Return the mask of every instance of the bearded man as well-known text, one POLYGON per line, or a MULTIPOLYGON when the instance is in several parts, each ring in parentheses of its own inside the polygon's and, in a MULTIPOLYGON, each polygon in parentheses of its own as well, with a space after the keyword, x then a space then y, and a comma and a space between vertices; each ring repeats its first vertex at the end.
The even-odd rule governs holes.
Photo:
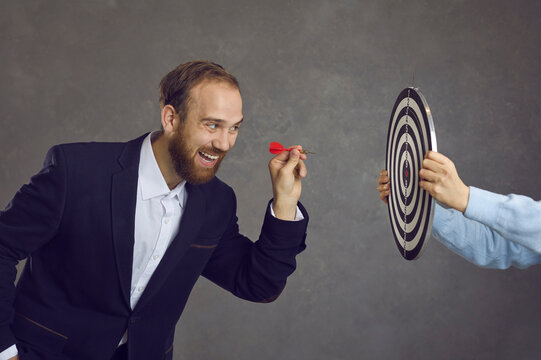
POLYGON ((301 178, 307 176, 300 145, 278 155, 269 162, 274 197, 267 208, 259 240, 254 243, 239 233, 236 214, 236 200, 234 190, 214 176, 227 151, 233 147, 243 120, 242 101, 237 80, 219 65, 204 61, 193 61, 179 66, 164 77, 160 85, 161 123, 162 129, 126 143, 80 143, 57 145, 48 152, 42 170, 20 189, 0 216, 0 359, 92 360, 127 359, 172 359, 175 326, 180 317, 192 288, 200 274, 242 299, 258 302, 271 302, 279 296, 296 265, 295 256, 304 249, 308 216, 299 199, 301 192, 301 178), (15 289, 16 263, 26 257, 27 263, 15 289))

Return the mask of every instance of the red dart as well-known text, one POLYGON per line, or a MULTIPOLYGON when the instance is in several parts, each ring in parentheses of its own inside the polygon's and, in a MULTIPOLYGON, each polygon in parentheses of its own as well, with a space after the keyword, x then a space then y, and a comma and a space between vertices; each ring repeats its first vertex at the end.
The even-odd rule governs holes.
POLYGON ((289 150, 291 149, 285 149, 283 145, 277 142, 271 142, 270 145, 269 149, 270 153, 275 154, 279 154, 283 152, 284 151, 289 150))
MULTIPOLYGON (((270 153, 275 154, 279 154, 283 152, 284 151, 290 151, 294 149, 290 148, 283 148, 285 147, 281 144, 277 142, 271 142, 270 145, 269 149, 270 153)), ((315 154, 305 150, 300 150, 300 153, 305 154, 309 154, 307 153, 315 154)))

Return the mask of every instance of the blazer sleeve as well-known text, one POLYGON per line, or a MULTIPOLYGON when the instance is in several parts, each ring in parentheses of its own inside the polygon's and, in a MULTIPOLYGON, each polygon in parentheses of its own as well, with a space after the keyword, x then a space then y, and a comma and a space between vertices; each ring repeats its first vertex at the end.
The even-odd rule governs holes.
POLYGON ((16 264, 55 236, 61 220, 66 196, 66 169, 62 149, 58 146, 50 149, 46 156, 42 170, 31 178, 28 184, 22 186, 4 210, 0 212, 0 349, 6 348, 17 342, 9 328, 14 314, 13 305, 15 293, 16 264))
POLYGON ((302 204, 297 203, 305 219, 298 221, 286 221, 278 219, 272 216, 268 205, 259 239, 255 243, 239 233, 238 220, 236 213, 236 197, 231 191, 234 208, 233 215, 223 236, 205 268, 202 275, 237 296, 246 300, 257 302, 270 302, 275 300, 284 289, 287 278, 296 268, 295 256, 306 248, 305 244, 308 215, 302 204))

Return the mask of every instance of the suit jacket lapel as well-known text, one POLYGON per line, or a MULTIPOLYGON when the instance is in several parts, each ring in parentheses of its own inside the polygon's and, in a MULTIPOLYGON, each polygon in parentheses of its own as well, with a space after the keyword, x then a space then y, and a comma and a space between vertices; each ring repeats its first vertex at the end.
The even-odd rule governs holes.
POLYGON ((135 223, 135 213, 137 196, 138 176, 138 170, 141 146, 146 135, 127 143, 118 161, 121 170, 113 175, 112 180, 112 224, 114 249, 121 289, 124 301, 130 306, 131 277, 132 271, 134 239, 135 223))
POLYGON ((186 183, 186 188, 188 196, 186 204, 179 228, 178 235, 174 238, 157 268, 153 274, 145 290, 137 304, 136 308, 143 306, 157 292, 180 261, 190 246, 195 240, 203 223, 205 210, 205 197, 203 191, 200 186, 194 186, 186 183))

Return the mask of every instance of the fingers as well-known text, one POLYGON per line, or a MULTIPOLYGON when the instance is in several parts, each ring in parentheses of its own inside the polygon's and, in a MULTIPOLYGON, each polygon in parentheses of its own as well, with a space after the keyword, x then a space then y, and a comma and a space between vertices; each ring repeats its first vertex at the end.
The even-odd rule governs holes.
POLYGON ((456 170, 452 161, 446 157, 438 153, 430 151, 425 158, 422 163, 423 168, 419 172, 420 179, 431 182, 441 181, 446 178, 453 178, 456 173, 456 170))
POLYGON ((271 160, 272 161, 286 162, 288 160, 290 153, 286 151, 284 151, 274 156, 271 160))
POLYGON ((299 152, 302 147, 298 146, 293 146, 290 151, 285 151, 273 158, 269 164, 274 198, 273 209, 277 218, 292 220, 295 214, 296 205, 300 197, 302 189, 301 178, 307 177, 307 169, 304 161, 307 157, 299 152))
POLYGON ((445 166, 441 163, 435 160, 429 159, 431 158, 425 158, 422 162, 422 168, 435 172, 441 172, 444 167, 445 166))
MULTIPOLYGON (((301 178, 305 178, 307 174, 307 170, 306 165, 305 165, 303 160, 299 159, 298 165, 296 167, 297 173, 301 178)), ((300 155, 302 155, 301 153, 300 155)))
POLYGON ((432 182, 424 181, 420 181, 418 186, 426 191, 433 197, 437 200, 439 200, 438 191, 438 189, 441 189, 436 183, 432 182))
POLYGON ((287 171, 288 172, 293 172, 297 167, 300 161, 300 155, 301 155, 298 149, 294 149, 289 152, 289 158, 286 164, 284 165, 283 170, 287 171))
POLYGON ((390 194, 390 190, 386 190, 379 193, 379 196, 381 200, 382 201, 386 204, 388 204, 388 197, 390 194))
MULTIPOLYGON (((280 164, 280 167, 290 159, 291 154, 293 150, 289 151, 284 151, 276 155, 271 159, 270 163, 276 163, 280 164)), ((307 159, 307 155, 306 154, 302 154, 301 155, 300 150, 302 150, 302 146, 298 145, 296 145, 291 147, 291 149, 298 149, 299 151, 299 157, 302 161, 307 159)))
POLYGON ((429 159, 441 164, 447 164, 451 160, 442 154, 434 151, 429 151, 425 154, 424 158, 427 159, 429 159))
POLYGON ((304 162, 307 158, 306 154, 301 154, 302 146, 296 145, 291 147, 292 151, 285 151, 275 156, 269 163, 269 167, 272 177, 279 176, 280 173, 285 174, 293 175, 297 178, 305 178, 307 175, 307 168, 304 162))
POLYGON ((382 201, 386 204, 388 204, 388 197, 390 193, 390 179, 386 170, 383 170, 380 172, 380 176, 378 180, 378 184, 377 189, 379 192, 379 196, 382 201))
POLYGON ((306 160, 308 155, 300 153, 300 151, 304 150, 303 149, 301 145, 294 145, 289 148, 291 149, 298 149, 300 154, 300 159, 302 160, 306 160))
POLYGON ((438 173, 427 169, 422 169, 419 171, 419 175, 420 179, 429 182, 434 182, 438 180, 440 176, 439 175, 438 173))
MULTIPOLYGON (((305 163, 304 165, 304 160, 306 160, 308 155, 300 153, 301 149, 302 151, 302 146, 300 145, 295 145, 290 147, 292 149, 297 149, 299 152, 299 161, 296 167, 295 168, 297 172, 297 175, 301 177, 301 178, 305 178, 307 174, 307 169, 305 163)), ((291 157, 291 153, 295 150, 291 150, 290 155, 291 157)))
POLYGON ((287 163, 290 157, 290 155, 288 151, 283 151, 283 152, 274 156, 269 162, 268 166, 272 176, 276 176, 276 175, 281 168, 287 163))
POLYGON ((430 195, 434 196, 434 190, 435 184, 431 182, 422 180, 419 182, 419 186, 423 189, 430 193, 430 195))
POLYGON ((389 182, 388 172, 386 170, 382 170, 380 173, 380 176, 378 180, 378 184, 384 184, 389 182))

